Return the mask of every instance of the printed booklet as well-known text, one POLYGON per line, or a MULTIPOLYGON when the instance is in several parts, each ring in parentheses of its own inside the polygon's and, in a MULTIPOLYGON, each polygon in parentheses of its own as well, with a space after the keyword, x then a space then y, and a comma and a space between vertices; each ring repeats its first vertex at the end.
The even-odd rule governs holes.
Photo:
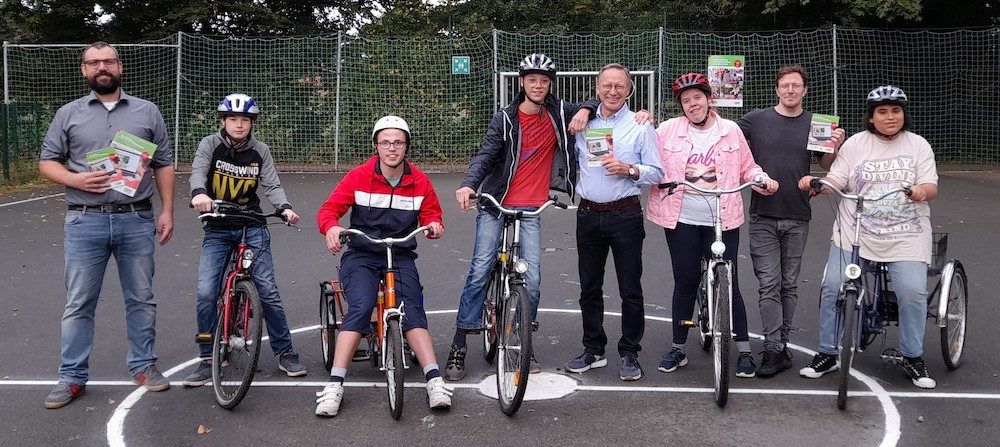
POLYGON ((836 146, 831 138, 833 130, 837 128, 839 121, 839 117, 834 115, 816 114, 812 114, 811 125, 807 143, 807 149, 814 151, 826 153, 834 153, 836 146))
POLYGON ((140 183, 150 164, 151 158, 156 148, 155 144, 120 129, 112 140, 111 146, 87 153, 84 157, 93 170, 107 171, 111 177, 111 189, 122 193, 131 197, 134 196, 140 183))
POLYGON ((587 130, 585 135, 587 143, 588 154, 586 163, 588 167, 598 167, 602 166, 603 157, 613 151, 613 137, 611 128, 596 128, 587 130))

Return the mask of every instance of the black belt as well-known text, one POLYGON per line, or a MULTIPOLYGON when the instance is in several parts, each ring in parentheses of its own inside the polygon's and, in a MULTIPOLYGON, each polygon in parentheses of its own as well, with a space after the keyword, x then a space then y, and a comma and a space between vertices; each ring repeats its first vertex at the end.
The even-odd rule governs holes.
POLYGON ((631 196, 611 202, 605 203, 597 203, 581 198, 579 208, 584 210, 600 212, 616 211, 628 207, 640 204, 640 196, 631 196))
POLYGON ((115 204, 93 205, 69 205, 67 209, 75 211, 92 212, 106 214, 121 213, 152 210, 151 200, 146 199, 141 201, 129 204, 115 204))

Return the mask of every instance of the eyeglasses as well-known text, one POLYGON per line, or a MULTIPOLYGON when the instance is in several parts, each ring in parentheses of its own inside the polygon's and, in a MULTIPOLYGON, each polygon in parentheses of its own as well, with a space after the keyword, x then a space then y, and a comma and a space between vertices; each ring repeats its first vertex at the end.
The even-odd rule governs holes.
POLYGON ((778 89, 781 90, 792 90, 796 91, 800 90, 804 88, 804 84, 792 83, 785 83, 778 85, 778 89))
POLYGON ((396 149, 402 149, 406 147, 407 141, 377 141, 377 147, 381 149, 388 149, 392 147, 396 149))
POLYGON ((624 92, 628 87, 628 86, 620 84, 601 84, 599 87, 602 92, 610 92, 613 88, 616 92, 620 93, 624 92))
POLYGON ((99 59, 87 60, 82 63, 91 68, 98 68, 102 64, 109 67, 117 64, 120 60, 116 58, 111 58, 107 59, 99 59))

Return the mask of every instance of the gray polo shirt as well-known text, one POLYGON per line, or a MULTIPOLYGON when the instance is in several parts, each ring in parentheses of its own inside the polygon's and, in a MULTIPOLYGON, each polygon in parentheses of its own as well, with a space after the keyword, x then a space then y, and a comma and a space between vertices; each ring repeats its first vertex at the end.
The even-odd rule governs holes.
MULTIPOLYGON (((157 148, 151 158, 150 170, 173 165, 173 155, 169 148, 169 142, 163 117, 155 104, 127 94, 122 90, 118 103, 109 111, 97 97, 94 92, 64 105, 57 111, 42 144, 40 160, 50 160, 66 164, 70 172, 85 172, 91 170, 85 159, 86 153, 109 146, 117 130, 124 130, 156 144, 157 148)), ((150 198, 153 193, 153 176, 148 172, 142 179, 133 198, 112 189, 100 194, 94 194, 67 186, 65 200, 70 205, 128 204, 150 198)))

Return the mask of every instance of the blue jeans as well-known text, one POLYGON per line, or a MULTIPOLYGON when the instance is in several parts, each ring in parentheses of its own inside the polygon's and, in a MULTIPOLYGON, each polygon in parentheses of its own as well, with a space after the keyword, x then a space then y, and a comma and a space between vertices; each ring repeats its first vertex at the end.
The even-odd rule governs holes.
MULTIPOLYGON (((247 228, 247 244, 254 254, 251 274, 259 294, 272 352, 277 355, 292 349, 290 332, 277 287, 270 244, 270 236, 266 227, 247 228)), ((236 230, 206 230, 203 242, 197 289, 197 324, 199 333, 214 333, 218 310, 218 302, 229 253, 240 242, 242 230, 236 230)), ((211 358, 211 344, 199 344, 200 358, 211 358)))
MULTIPOLYGON (((899 353, 908 357, 917 357, 923 354, 923 343, 927 314, 927 264, 920 261, 898 261, 886 263, 893 289, 897 297, 899 324, 899 353)), ((850 259, 850 252, 831 244, 821 289, 820 318, 820 340, 819 351, 825 354, 837 355, 836 299, 841 285, 845 280, 844 270, 850 259)), ((867 262, 862 259, 862 268, 866 268, 867 262)))
POLYGON ((110 256, 114 254, 125 304, 126 322, 126 335, 130 343, 126 361, 131 374, 135 374, 158 361, 154 353, 156 304, 153 297, 152 280, 154 272, 155 225, 153 211, 144 211, 110 214, 69 210, 65 216, 64 237, 65 284, 67 291, 67 301, 61 323, 61 364, 59 368, 60 381, 82 385, 89 379, 89 358, 93 346, 95 310, 99 299, 106 268, 110 256))
MULTIPOLYGON (((477 219, 476 236, 470 269, 461 296, 456 322, 456 328, 473 330, 482 329, 481 318, 486 292, 486 286, 492 266, 497 257, 504 220, 503 216, 498 216, 487 210, 480 210, 477 219)), ((532 310, 531 315, 532 322, 537 320, 537 311, 540 299, 540 217, 523 217, 520 226, 520 257, 528 263, 528 270, 524 275, 532 310)), ((518 209, 530 211, 537 208, 523 207, 518 209)))

